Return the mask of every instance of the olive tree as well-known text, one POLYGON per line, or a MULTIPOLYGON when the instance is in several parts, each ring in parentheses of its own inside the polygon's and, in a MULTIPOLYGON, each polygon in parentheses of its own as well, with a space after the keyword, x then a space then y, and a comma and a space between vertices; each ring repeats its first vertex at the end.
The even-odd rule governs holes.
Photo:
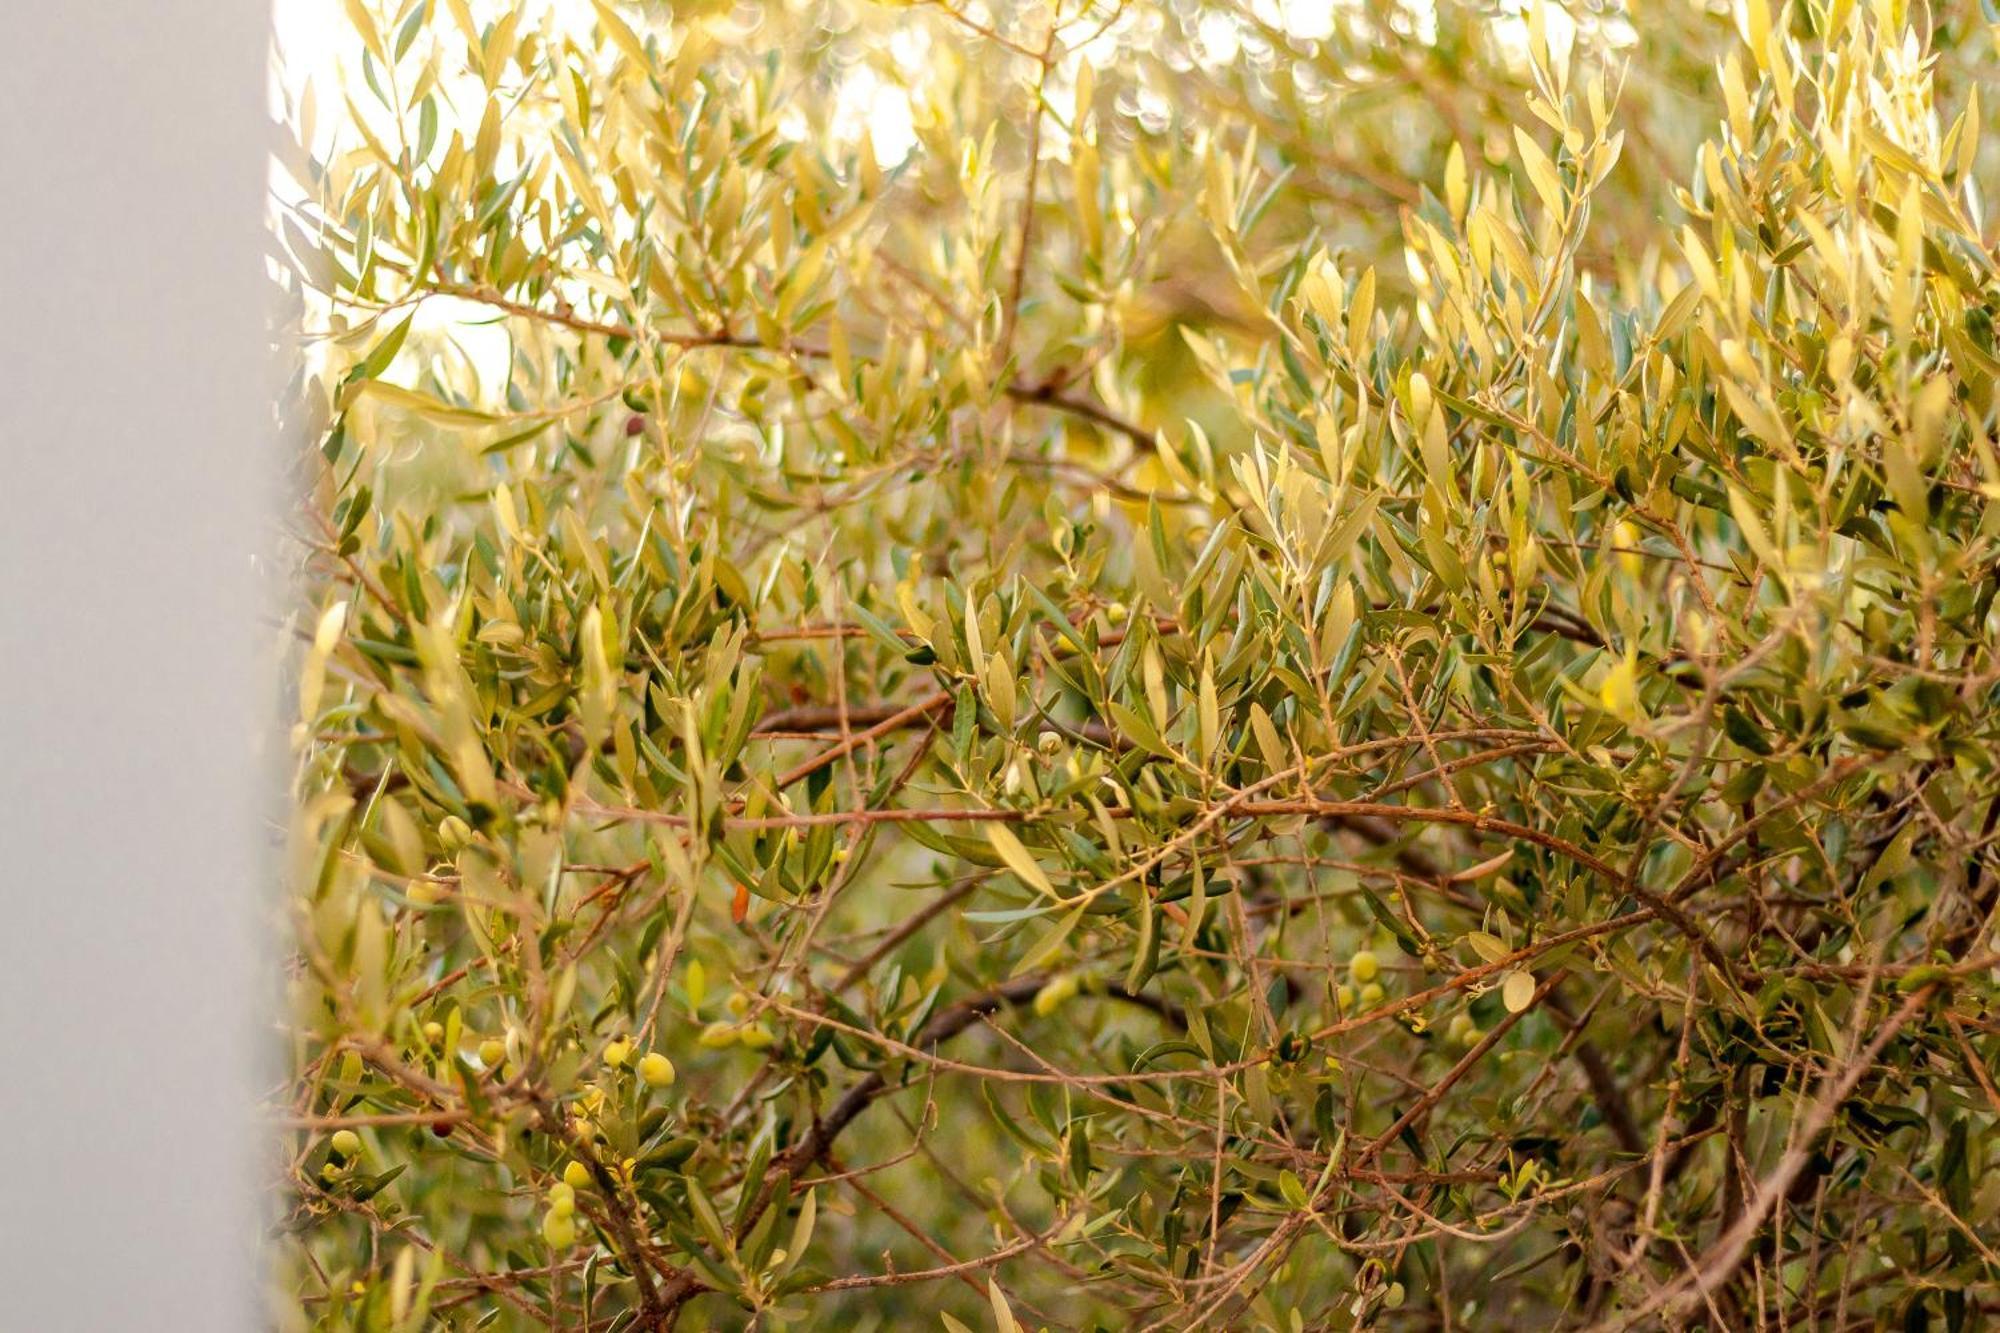
POLYGON ((347 81, 300 97, 277 241, 311 334, 292 392, 313 439, 297 464, 287 1087, 277 1091, 275 1321, 284 1327, 1706 1328, 1981 1327, 1996 1317, 1996 971, 2000 265, 1983 207, 1982 89, 2000 70, 1983 13, 1881 0, 1560 5, 1127 2, 516 6, 351 0, 347 81))

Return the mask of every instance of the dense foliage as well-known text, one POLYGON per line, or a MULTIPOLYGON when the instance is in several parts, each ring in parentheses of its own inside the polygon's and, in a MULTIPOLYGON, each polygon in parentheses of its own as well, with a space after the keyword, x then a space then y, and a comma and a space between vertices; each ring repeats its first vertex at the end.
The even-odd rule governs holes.
POLYGON ((294 109, 304 144, 344 101, 330 151, 298 151, 277 237, 313 337, 294 390, 317 446, 301 461, 289 1045, 273 1319, 283 1327, 1658 1328, 1980 1328, 1996 1317, 2000 615, 1995 235, 1982 210, 1982 90, 2000 71, 1983 15, 1876 0, 1546 6, 1072 0, 965 8, 823 0, 677 7, 351 2, 351 78, 294 109))

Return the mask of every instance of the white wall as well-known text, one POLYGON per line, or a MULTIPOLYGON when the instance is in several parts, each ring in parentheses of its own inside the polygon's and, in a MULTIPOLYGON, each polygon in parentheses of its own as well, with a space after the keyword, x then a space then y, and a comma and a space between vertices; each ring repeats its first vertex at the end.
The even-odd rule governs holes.
POLYGON ((253 780, 253 722, 263 699, 251 565, 274 523, 264 478, 273 452, 261 253, 266 12, 259 0, 9 0, 0 11, 0 359, 0 1327, 24 1330, 223 1330, 254 1327, 249 968, 264 784, 253 780))

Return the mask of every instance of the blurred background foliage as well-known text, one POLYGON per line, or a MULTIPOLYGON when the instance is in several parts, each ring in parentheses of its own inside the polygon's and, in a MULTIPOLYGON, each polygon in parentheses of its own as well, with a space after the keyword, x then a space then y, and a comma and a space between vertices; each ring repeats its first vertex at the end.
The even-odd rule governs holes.
POLYGON ((1980 1327, 1993 1317, 1995 765, 1994 243, 1994 17, 1975 5, 1588 3, 636 3, 346 0, 283 95, 292 141, 274 163, 274 263, 303 331, 285 419, 311 441, 294 470, 298 583, 289 967, 272 1321, 282 1327, 1673 1327, 1980 1327))

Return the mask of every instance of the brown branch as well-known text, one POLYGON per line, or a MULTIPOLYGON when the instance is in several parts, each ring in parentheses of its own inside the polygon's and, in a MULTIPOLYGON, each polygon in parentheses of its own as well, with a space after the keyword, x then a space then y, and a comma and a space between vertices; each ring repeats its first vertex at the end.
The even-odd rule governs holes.
MULTIPOLYGON (((738 1232, 748 1230, 771 1204, 778 1180, 794 1177, 800 1169, 819 1159, 843 1130, 881 1095, 890 1090, 887 1076, 877 1068, 853 1086, 796 1143, 774 1159, 749 1207, 743 1213, 738 1232)), ((1029 999, 1047 982, 1044 976, 1015 979, 980 995, 956 1002, 935 1014, 912 1039, 917 1048, 932 1047, 955 1036, 986 1015, 1005 1005, 1029 999)), ((692 1273, 684 1273, 661 1289, 660 1300, 670 1321, 682 1306, 704 1288, 692 1273)))
POLYGON ((1559 969, 1539 985, 1525 1006, 1506 1015, 1454 1064, 1439 1081, 1428 1090, 1384 1131, 1361 1150, 1355 1160, 1360 1166, 1370 1163, 1400 1134, 1438 1104, 1447 1092, 1487 1054, 1511 1028, 1548 997, 1567 973, 1559 969))
MULTIPOLYGON (((1062 385, 1053 381, 1034 383, 1016 377, 1004 386, 1005 396, 1018 403, 1042 406, 1089 421, 1107 430, 1125 436, 1141 449, 1151 451, 1155 446, 1153 433, 1093 400, 1062 392, 1062 385)), ((614 322, 596 321, 515 301, 490 288, 454 283, 427 283, 422 290, 478 302, 520 317, 536 319, 597 336, 639 341, 643 333, 637 326, 614 322)), ((788 341, 772 343, 754 336, 726 331, 677 331, 648 328, 643 335, 673 346, 692 349, 711 348, 765 352, 820 361, 831 357, 830 349, 810 343, 788 341)))
POLYGON ((1040 175, 1039 157, 1045 108, 1044 98, 1058 32, 1052 21, 1038 57, 1038 69, 1033 92, 1026 150, 1027 159, 1025 196, 1022 202, 1019 232, 1007 299, 1003 311, 1002 326, 994 357, 995 366, 1004 368, 1008 361, 1017 328, 1032 245, 1040 175))
POLYGON ((1615 1076, 1599 1051, 1580 1031, 1586 1020, 1579 1020, 1558 990, 1548 996, 1547 1007, 1566 1028, 1576 1035, 1575 1055, 1606 1125, 1622 1149, 1635 1155, 1645 1153, 1646 1146, 1615 1076))
POLYGON ((865 731, 847 737, 837 744, 775 778, 773 784, 776 789, 783 790, 864 745, 902 727, 926 718, 952 703, 952 695, 947 691, 940 691, 885 718, 865 731))
POLYGON ((1891 1040, 1930 1003, 1940 988, 1936 983, 1912 992, 1860 1052, 1826 1080, 1822 1093, 1799 1123, 1792 1143, 1771 1173, 1761 1182, 1747 1207, 1728 1230, 1681 1275, 1615 1324, 1599 1324, 1599 1329, 1629 1329, 1669 1306, 1684 1309, 1703 1300, 1732 1278, 1748 1254, 1753 1238, 1811 1160, 1819 1136, 1891 1040))
MULTIPOLYGON (((959 1276, 981 1269, 994 1267, 1008 1259, 1044 1244, 1068 1219, 1066 1215, 1054 1226, 1040 1233, 1035 1233, 990 1254, 929 1269, 845 1277, 801 1289, 799 1294, 814 1294, 863 1288, 911 1284, 959 1276)), ((985 1292, 974 1284, 974 1291, 985 1292)))
POLYGON ((669 1282, 678 1282, 689 1276, 660 1260, 646 1243, 627 1203, 620 1183, 593 1148, 570 1130, 559 1110, 535 1094, 529 1098, 545 1131, 586 1167, 605 1202, 605 1208, 623 1260, 638 1287, 641 1307, 639 1327, 654 1329, 666 1327, 672 1320, 674 1308, 666 1304, 654 1280, 655 1266, 670 1275, 669 1282))

